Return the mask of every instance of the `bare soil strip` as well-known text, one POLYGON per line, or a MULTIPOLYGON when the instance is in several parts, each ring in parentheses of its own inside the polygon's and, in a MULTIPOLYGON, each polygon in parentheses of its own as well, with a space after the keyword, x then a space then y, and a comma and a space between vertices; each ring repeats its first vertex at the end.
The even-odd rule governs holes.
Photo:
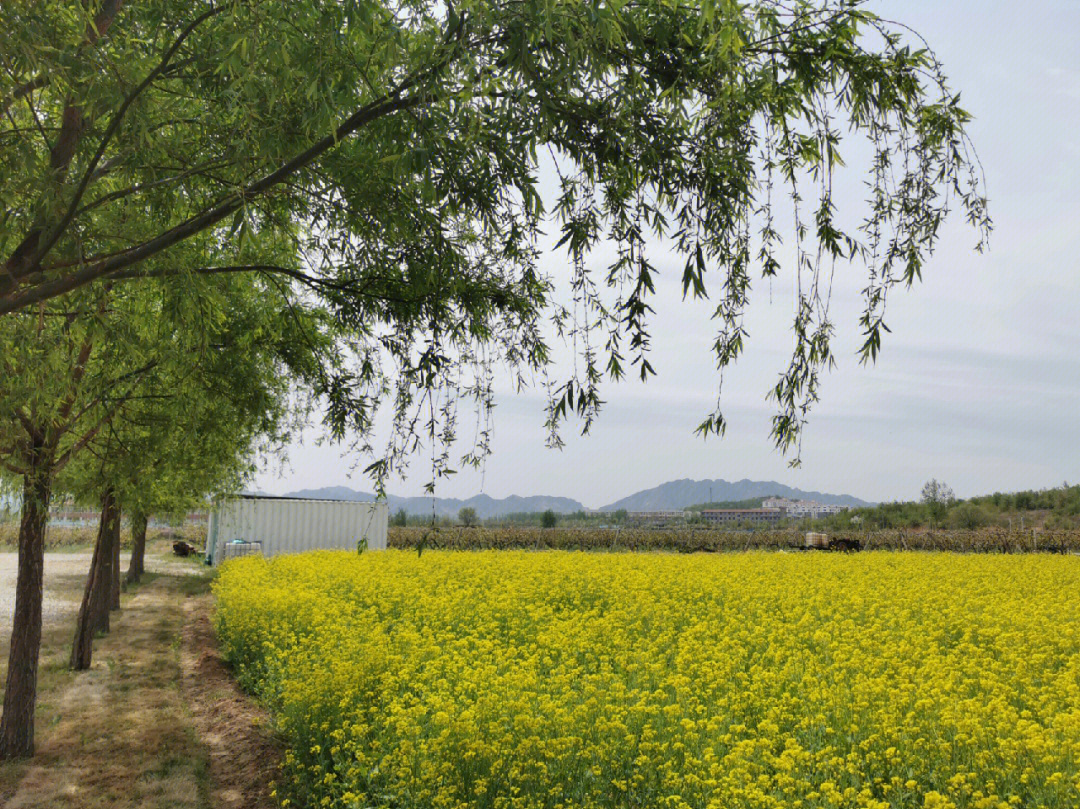
POLYGON ((240 691, 219 654, 210 619, 212 604, 209 594, 188 599, 184 605, 185 618, 180 660, 184 691, 199 738, 208 750, 212 807, 252 807, 256 809, 270 808, 279 805, 271 797, 272 786, 282 754, 282 744, 272 733, 269 715, 240 691))

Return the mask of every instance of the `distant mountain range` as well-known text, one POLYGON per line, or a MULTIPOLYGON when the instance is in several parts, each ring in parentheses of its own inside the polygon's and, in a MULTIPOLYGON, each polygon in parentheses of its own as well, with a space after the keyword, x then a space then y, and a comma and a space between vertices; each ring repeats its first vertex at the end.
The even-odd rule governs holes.
POLYGON ((872 504, 849 495, 840 495, 797 489, 772 481, 754 481, 746 479, 735 482, 720 480, 700 480, 683 479, 668 482, 656 487, 638 492, 601 508, 601 512, 622 509, 633 511, 674 510, 708 502, 737 501, 760 497, 779 496, 794 499, 804 499, 826 504, 853 506, 866 506, 872 504))
MULTIPOLYGON (((528 497, 511 496, 501 499, 497 499, 481 494, 465 499, 434 497, 434 508, 436 516, 456 517, 462 507, 473 507, 480 519, 506 516, 513 513, 553 511, 557 513, 569 513, 586 509, 579 501, 563 497, 534 496, 528 497)), ((287 493, 282 496, 304 498, 369 501, 375 499, 374 494, 356 491, 340 485, 315 489, 306 489, 287 493)), ((402 508, 410 515, 431 515, 433 506, 433 499, 429 497, 402 497, 388 494, 387 501, 391 514, 402 508)))
MULTIPOLYGON (((849 495, 837 495, 797 489, 770 481, 741 480, 736 482, 682 479, 641 491, 602 507, 600 511, 608 512, 623 509, 630 511, 675 510, 706 502, 734 501, 773 495, 839 505, 864 506, 872 504, 849 495)), ((473 507, 481 520, 515 513, 551 511, 558 513, 569 513, 589 509, 572 498, 544 496, 511 496, 500 499, 481 494, 466 499, 434 497, 435 516, 456 516, 462 507, 473 507)), ((369 501, 374 499, 374 494, 354 490, 343 485, 288 492, 281 496, 318 499, 369 501)), ((402 497, 388 494, 387 501, 391 514, 403 508, 410 515, 427 515, 432 513, 433 501, 432 497, 402 497)))

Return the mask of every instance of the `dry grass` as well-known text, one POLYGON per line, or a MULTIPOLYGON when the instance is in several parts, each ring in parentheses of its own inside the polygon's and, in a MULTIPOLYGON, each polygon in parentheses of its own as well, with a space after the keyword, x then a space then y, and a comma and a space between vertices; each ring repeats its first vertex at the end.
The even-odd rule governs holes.
POLYGON ((0 765, 0 805, 8 809, 96 809, 133 807, 191 809, 260 805, 256 788, 222 765, 222 727, 229 750, 243 761, 260 760, 267 769, 252 772, 265 784, 278 759, 267 729, 254 726, 260 713, 241 695, 228 676, 198 680, 207 670, 191 663, 217 657, 213 635, 194 631, 199 624, 207 627, 209 573, 197 564, 164 556, 168 545, 158 543, 147 565, 158 572, 147 574, 143 583, 124 595, 121 612, 113 614, 112 632, 96 641, 94 664, 90 671, 75 673, 65 668, 74 629, 70 617, 45 627, 37 717, 37 753, 31 761, 0 765))
POLYGON ((272 721, 268 713, 240 691, 232 675, 220 657, 210 618, 212 597, 207 593, 187 600, 181 657, 184 685, 198 734, 208 749, 212 806, 219 807, 257 809, 269 809, 278 805, 271 797, 272 783, 277 774, 284 743, 272 733, 272 721))
MULTIPOLYGON (((50 525, 46 532, 45 542, 46 550, 52 552, 71 550, 82 550, 93 546, 97 532, 97 526, 64 526, 50 525)), ((185 525, 181 527, 151 528, 147 530, 147 541, 182 539, 199 547, 205 545, 206 527, 185 525)), ((0 522, 0 550, 15 550, 17 546, 19 523, 14 521, 0 522)), ((130 530, 125 525, 121 531, 121 546, 125 549, 130 548, 131 539, 130 530)))
MULTIPOLYGON (((5 808, 56 807, 208 807, 207 752, 196 737, 180 687, 179 650, 176 642, 183 620, 183 600, 177 576, 151 576, 125 602, 109 635, 97 641, 94 666, 86 672, 57 671, 54 681, 43 683, 36 754, 31 763, 14 768, 18 783, 4 787, 5 808)), ((62 648, 48 655, 65 657, 70 639, 64 632, 62 648)))

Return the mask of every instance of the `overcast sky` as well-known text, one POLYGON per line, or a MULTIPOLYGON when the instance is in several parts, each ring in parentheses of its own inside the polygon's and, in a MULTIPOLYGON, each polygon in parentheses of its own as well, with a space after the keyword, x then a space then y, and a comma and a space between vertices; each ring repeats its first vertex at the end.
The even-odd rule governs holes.
MULTIPOLYGON (((1080 482, 1080 47, 1080 1, 1017 2, 890 0, 877 3, 879 13, 912 26, 930 41, 974 120, 969 129, 984 165, 995 228, 987 254, 972 252, 977 235, 954 216, 919 286, 891 297, 886 320, 892 330, 875 367, 861 367, 856 358, 862 266, 837 268, 833 305, 839 367, 828 375, 804 436, 802 468, 792 470, 767 438, 774 409, 764 399, 791 352, 792 290, 786 281, 756 282, 748 322, 751 335, 746 353, 723 383, 729 427, 726 438, 701 441, 692 431, 713 405, 717 380, 710 348, 714 335, 708 305, 680 302, 681 259, 658 248, 654 262, 668 273, 658 288, 652 362, 660 374, 645 385, 631 381, 605 388, 606 411, 587 438, 566 430, 563 451, 544 449, 543 398, 538 392, 498 395, 493 450, 483 472, 464 472, 438 485, 439 496, 561 494, 595 507, 675 478, 761 479, 873 500, 913 499, 930 476, 947 481, 960 496, 1080 482)), ((271 492, 338 484, 370 491, 369 481, 348 473, 358 460, 332 447, 315 447, 314 431, 290 450, 286 466, 275 464, 256 478, 258 488, 271 492)), ((409 478, 389 484, 394 494, 419 495, 431 469, 418 459, 409 478)), ((861 197, 864 175, 855 170, 838 176, 838 195, 847 206, 861 197)), ((552 253, 544 258, 549 273, 565 274, 565 255, 552 253)))

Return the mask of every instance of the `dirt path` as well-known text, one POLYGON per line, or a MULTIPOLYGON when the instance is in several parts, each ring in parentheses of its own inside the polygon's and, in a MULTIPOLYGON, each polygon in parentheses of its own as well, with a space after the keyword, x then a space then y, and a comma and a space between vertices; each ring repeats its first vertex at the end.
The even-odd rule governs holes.
POLYGON ((206 809, 274 806, 267 794, 280 756, 265 716, 240 693, 218 657, 208 616, 212 603, 207 578, 196 567, 159 558, 142 584, 124 597, 121 612, 113 614, 112 632, 95 641, 94 664, 90 671, 75 673, 65 668, 70 626, 54 627, 43 650, 42 690, 37 722, 37 753, 29 763, 0 767, 0 806, 10 809, 128 807, 206 809))
MULTIPOLYGON (((58 629, 74 634, 74 620, 78 610, 92 556, 89 550, 44 553, 43 632, 46 636, 58 629)), ((0 552, 0 675, 5 672, 14 606, 18 555, 14 552, 0 552)), ((158 573, 188 574, 194 569, 192 563, 162 554, 163 543, 157 543, 155 550, 147 555, 146 564, 148 571, 158 573)))
POLYGON ((270 796, 282 752, 281 742, 272 733, 269 715, 241 692, 220 657, 210 620, 212 605, 209 594, 186 600, 180 660, 184 690, 200 740, 208 749, 212 807, 269 809, 278 805, 270 796))

